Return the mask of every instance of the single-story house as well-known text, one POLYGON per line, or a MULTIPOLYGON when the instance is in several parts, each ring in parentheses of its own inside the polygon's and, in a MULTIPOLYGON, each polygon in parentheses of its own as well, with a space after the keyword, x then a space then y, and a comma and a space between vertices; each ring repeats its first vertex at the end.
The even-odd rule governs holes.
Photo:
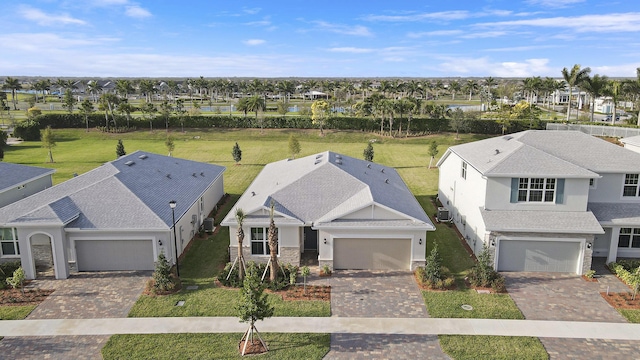
POLYGON ((17 253, 1 257, 19 259, 29 280, 35 278, 39 267, 52 266, 57 279, 67 278, 71 267, 80 271, 153 270, 155 261, 160 253, 164 253, 169 261, 175 263, 176 243, 178 256, 182 253, 207 216, 223 195, 223 175, 225 167, 149 153, 137 151, 0 209, 0 228, 4 241, 11 241, 16 247, 17 253), (175 209, 171 208, 169 202, 176 201, 175 209))
POLYGON ((241 208, 246 216, 243 226, 245 237, 243 244, 243 254, 246 261, 267 262, 269 257, 267 234, 270 220, 269 216, 271 203, 274 207, 274 221, 278 231, 278 254, 280 263, 300 264, 301 254, 306 253, 316 257, 321 266, 327 265, 333 269, 412 269, 425 263, 426 232, 435 230, 434 225, 395 169, 382 165, 327 151, 298 159, 287 159, 267 164, 220 224, 229 227, 231 261, 237 257, 237 233, 236 209, 241 208))
POLYGON ((52 186, 52 176, 55 171, 54 169, 44 168, 8 163, 4 162, 0 162, 0 208, 29 196, 52 186))

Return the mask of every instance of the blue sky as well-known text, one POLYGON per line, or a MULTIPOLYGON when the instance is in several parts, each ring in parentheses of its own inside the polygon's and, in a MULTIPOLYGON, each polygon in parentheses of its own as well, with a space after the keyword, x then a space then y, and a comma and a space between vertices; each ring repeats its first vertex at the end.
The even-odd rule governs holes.
POLYGON ((561 69, 576 64, 592 67, 592 72, 615 77, 634 77, 640 64, 640 5, 637 0, 581 0, 393 1, 359 0, 289 1, 58 0, 13 0, 0 3, 0 75, 95 77, 423 77, 497 77, 560 76, 561 69))

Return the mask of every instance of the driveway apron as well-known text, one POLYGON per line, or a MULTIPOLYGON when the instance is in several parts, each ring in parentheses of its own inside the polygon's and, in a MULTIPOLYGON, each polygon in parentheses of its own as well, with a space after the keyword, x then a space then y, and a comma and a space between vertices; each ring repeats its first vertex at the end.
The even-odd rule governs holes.
MULTIPOLYGON (((411 272, 405 271, 363 271, 337 271, 325 281, 331 286, 331 302, 332 316, 341 317, 351 317, 396 318, 402 317, 423 318, 429 318, 421 292, 416 284, 411 272)), ((331 349, 324 359, 414 359, 418 358, 441 359, 449 359, 440 348, 437 335, 426 336, 393 334, 378 335, 364 334, 343 334, 337 333, 331 335, 331 349)))
MULTIPOLYGON (((522 272, 518 273, 503 273, 509 293, 527 320, 591 321, 596 322, 612 322, 627 323, 626 319, 621 315, 602 298, 599 292, 606 292, 607 286, 612 291, 628 291, 627 287, 616 279, 608 277, 606 282, 600 283, 587 282, 579 276, 575 275, 552 273, 522 272)), ((579 358, 599 359, 626 358, 636 358, 640 351, 640 345, 636 341, 550 338, 539 338, 552 359, 579 358), (634 357, 628 356, 635 353, 634 357)))
MULTIPOLYGON (((26 319, 71 319, 116 318, 126 317, 131 308, 141 293, 151 273, 131 271, 132 272, 111 272, 81 273, 73 274, 66 280, 35 280, 28 286, 34 288, 55 289, 54 293, 48 296, 26 319)), ((101 359, 100 351, 110 336, 71 336, 67 337, 57 336, 55 337, 5 337, 0 343, 0 353, 8 358, 21 359, 101 359)))

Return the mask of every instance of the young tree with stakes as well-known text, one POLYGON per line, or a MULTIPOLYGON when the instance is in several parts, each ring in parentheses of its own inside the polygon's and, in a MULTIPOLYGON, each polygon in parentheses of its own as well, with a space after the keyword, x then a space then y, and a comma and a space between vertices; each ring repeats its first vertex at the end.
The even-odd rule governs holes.
POLYGON ((274 311, 273 307, 269 305, 266 294, 263 294, 264 289, 264 285, 260 280, 257 268, 254 266, 250 266, 247 271, 246 277, 244 278, 240 301, 236 308, 241 322, 249 322, 249 328, 244 334, 240 342, 242 346, 241 356, 245 355, 249 343, 253 346, 255 342, 254 337, 254 332, 265 351, 268 351, 268 346, 261 337, 255 326, 255 322, 273 316, 274 311))
POLYGON ((52 154, 52 149, 56 146, 56 142, 55 137, 52 130, 50 126, 48 126, 43 130, 42 135, 42 147, 46 148, 48 151, 49 164, 54 162, 52 154))
POLYGON ((429 151, 430 160, 428 168, 430 169, 434 160, 437 155, 439 151, 438 150, 436 141, 435 140, 430 144, 429 151))
POLYGON ((94 111, 94 107, 90 100, 87 97, 80 105, 80 111, 83 116, 84 116, 86 125, 86 132, 89 132, 89 124, 88 119, 89 115, 93 113, 94 111))
POLYGON ((172 152, 174 151, 175 147, 174 138, 170 135, 168 135, 165 141, 165 145, 169 153, 168 156, 172 157, 172 152))

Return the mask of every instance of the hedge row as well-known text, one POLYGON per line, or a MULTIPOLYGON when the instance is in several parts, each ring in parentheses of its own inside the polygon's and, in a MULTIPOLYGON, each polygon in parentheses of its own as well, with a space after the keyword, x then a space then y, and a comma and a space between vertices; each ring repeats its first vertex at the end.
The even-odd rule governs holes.
MULTIPOLYGON (((290 117, 280 116, 257 119, 253 116, 238 116, 217 115, 213 116, 186 116, 182 117, 170 116, 168 120, 168 126, 172 128, 206 128, 210 127, 227 128, 289 128, 306 129, 317 128, 309 116, 300 116, 290 117)), ((418 117, 413 119, 410 124, 406 118, 394 119, 394 131, 398 131, 401 125, 404 133, 409 125, 411 133, 435 133, 451 131, 450 119, 431 119, 418 117)), ((345 130, 356 130, 368 132, 380 131, 380 120, 366 117, 355 117, 337 116, 327 118, 324 128, 328 129, 345 130)), ((38 128, 42 129, 48 126, 55 128, 83 128, 87 126, 84 115, 78 114, 43 114, 36 118, 38 128)), ((115 125, 109 116, 109 126, 128 127, 142 129, 152 127, 156 129, 165 128, 167 119, 161 116, 156 116, 150 120, 145 118, 131 118, 128 122, 126 117, 121 115, 115 115, 115 125)), ((502 134, 502 125, 495 120, 467 120, 464 132, 483 134, 502 134)), ((510 133, 530 129, 543 129, 547 126, 545 121, 535 120, 514 120, 509 123, 506 132, 510 133)), ((89 128, 103 127, 108 125, 104 115, 92 114, 87 117, 89 128)), ((389 123, 385 120, 384 131, 389 131, 389 123)))

